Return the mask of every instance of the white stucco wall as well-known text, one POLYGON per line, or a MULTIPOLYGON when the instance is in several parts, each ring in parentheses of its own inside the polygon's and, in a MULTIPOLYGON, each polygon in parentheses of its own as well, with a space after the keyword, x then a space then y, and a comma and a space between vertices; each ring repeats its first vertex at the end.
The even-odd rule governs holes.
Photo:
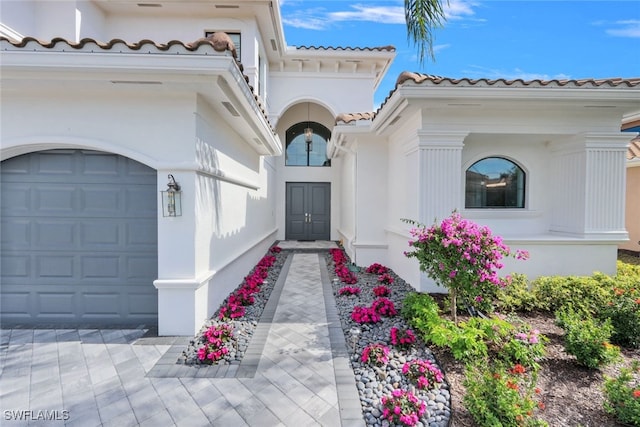
POLYGON ((140 161, 158 171, 158 191, 166 190, 167 176, 170 172, 182 188, 182 217, 164 219, 159 201, 158 212, 158 260, 159 326, 161 334, 193 334, 256 263, 275 238, 275 171, 272 159, 259 156, 208 104, 192 93, 151 91, 144 87, 109 85, 108 90, 69 87, 63 84, 56 87, 35 85, 31 91, 7 91, 3 93, 1 122, 2 132, 2 159, 37 150, 61 148, 83 148, 115 153, 140 161))

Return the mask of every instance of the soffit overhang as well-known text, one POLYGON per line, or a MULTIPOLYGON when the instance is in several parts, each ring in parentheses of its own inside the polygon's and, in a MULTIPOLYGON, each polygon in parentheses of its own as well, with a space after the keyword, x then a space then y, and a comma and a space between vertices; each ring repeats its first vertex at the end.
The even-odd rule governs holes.
POLYGON ((3 85, 3 92, 13 91, 24 92, 48 85, 66 84, 78 90, 86 89, 126 87, 128 92, 156 90, 198 94, 203 97, 238 134, 260 155, 281 155, 283 145, 266 117, 265 112, 243 74, 240 67, 228 51, 217 52, 211 43, 204 41, 188 44, 177 42, 158 44, 148 41, 128 43, 119 40, 103 43, 85 39, 79 43, 72 43, 61 39, 46 43, 32 39, 24 39, 20 43, 0 37, 0 54, 3 85))

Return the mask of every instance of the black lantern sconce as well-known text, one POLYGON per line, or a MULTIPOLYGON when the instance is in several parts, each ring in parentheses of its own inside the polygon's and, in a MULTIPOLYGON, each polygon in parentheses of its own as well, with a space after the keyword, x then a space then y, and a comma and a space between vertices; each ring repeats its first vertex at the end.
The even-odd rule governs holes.
POLYGON ((179 184, 174 179, 173 175, 169 174, 168 177, 169 181, 167 185, 167 190, 161 192, 162 197, 163 215, 165 217, 177 217, 182 215, 181 202, 181 188, 179 184))

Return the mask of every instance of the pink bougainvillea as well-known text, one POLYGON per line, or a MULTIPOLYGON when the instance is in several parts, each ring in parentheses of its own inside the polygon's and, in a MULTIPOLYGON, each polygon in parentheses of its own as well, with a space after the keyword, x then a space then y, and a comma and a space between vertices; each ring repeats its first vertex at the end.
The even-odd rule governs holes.
POLYGON ((362 324, 365 323, 376 323, 380 321, 381 317, 375 310, 370 307, 360 306, 354 306, 351 317, 354 322, 362 324))

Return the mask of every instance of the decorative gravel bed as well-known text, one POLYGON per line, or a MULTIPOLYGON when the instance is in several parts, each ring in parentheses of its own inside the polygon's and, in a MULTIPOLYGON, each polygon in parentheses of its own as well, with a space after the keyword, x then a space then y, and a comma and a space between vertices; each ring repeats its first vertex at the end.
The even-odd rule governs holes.
MULTIPOLYGON (((204 334, 210 327, 227 324, 233 326, 234 336, 227 345, 228 353, 216 364, 230 364, 235 365, 240 364, 266 305, 289 253, 285 252, 271 252, 268 254, 277 258, 269 269, 266 278, 260 288, 260 292, 253 294, 254 304, 245 306, 245 315, 238 319, 225 321, 219 319, 220 310, 229 301, 228 297, 210 320, 205 323, 197 335, 190 341, 188 346, 183 352, 180 362, 190 365, 203 365, 207 363, 198 360, 198 351, 205 343, 204 334)), ((239 285, 234 291, 238 291, 244 283, 239 285)), ((247 277, 251 275, 256 269, 254 268, 247 277)))
MULTIPOLYGON (((370 307, 377 298, 372 289, 380 286, 379 275, 356 269, 349 272, 356 283, 348 285, 342 282, 336 273, 332 255, 327 253, 325 260, 353 369, 363 411, 363 417, 367 426, 386 427, 391 425, 383 416, 382 396, 390 396, 395 389, 409 390, 426 405, 426 410, 415 426, 444 427, 451 423, 451 398, 446 378, 434 388, 419 389, 401 372, 405 363, 420 359, 430 362, 434 367, 439 368, 432 353, 418 337, 412 345, 398 348, 391 343, 391 329, 407 330, 408 326, 400 314, 402 302, 408 293, 415 290, 389 269, 387 273, 392 283, 386 285, 391 292, 385 298, 392 302, 397 312, 395 316, 383 317, 376 323, 357 324, 351 317, 355 306, 370 307), (388 361, 385 366, 371 366, 361 360, 366 345, 377 343, 389 348, 388 361), (340 295, 340 290, 346 286, 357 287, 361 291, 356 295, 340 295)), ((234 326, 234 336, 226 345, 228 352, 217 364, 240 364, 286 259, 290 250, 268 254, 276 257, 275 263, 270 267, 268 274, 258 293, 254 294, 255 302, 245 307, 246 312, 242 318, 229 321, 218 320, 220 308, 183 351, 181 362, 192 365, 202 365, 206 363, 198 359, 198 351, 205 343, 204 334, 210 327, 228 324, 234 326)), ((234 292, 241 288, 241 283, 234 292)))
POLYGON ((380 400, 383 395, 388 395, 395 389, 411 390, 416 396, 427 404, 427 410, 416 425, 433 427, 448 426, 451 419, 451 399, 446 378, 438 389, 424 390, 417 389, 402 373, 402 366, 409 361, 419 359, 427 360, 437 367, 437 362, 431 352, 418 337, 414 344, 405 349, 394 347, 391 343, 390 334, 391 328, 405 329, 409 327, 399 313, 405 296, 415 290, 391 270, 387 273, 394 282, 385 286, 392 292, 386 298, 392 301, 398 314, 391 317, 382 317, 380 322, 368 324, 359 324, 352 320, 351 314, 355 306, 370 306, 377 298, 372 289, 381 286, 377 274, 367 273, 361 269, 352 272, 357 278, 357 283, 348 285, 342 282, 335 273, 332 255, 326 255, 327 268, 332 279, 332 286, 348 349, 351 355, 351 362, 360 396, 365 423, 369 426, 390 426, 389 422, 382 418, 382 407, 380 400), (361 357, 366 345, 380 343, 389 348, 389 362, 383 367, 374 367, 362 362, 361 357), (357 287, 361 292, 357 295, 339 295, 339 291, 346 286, 357 287))

